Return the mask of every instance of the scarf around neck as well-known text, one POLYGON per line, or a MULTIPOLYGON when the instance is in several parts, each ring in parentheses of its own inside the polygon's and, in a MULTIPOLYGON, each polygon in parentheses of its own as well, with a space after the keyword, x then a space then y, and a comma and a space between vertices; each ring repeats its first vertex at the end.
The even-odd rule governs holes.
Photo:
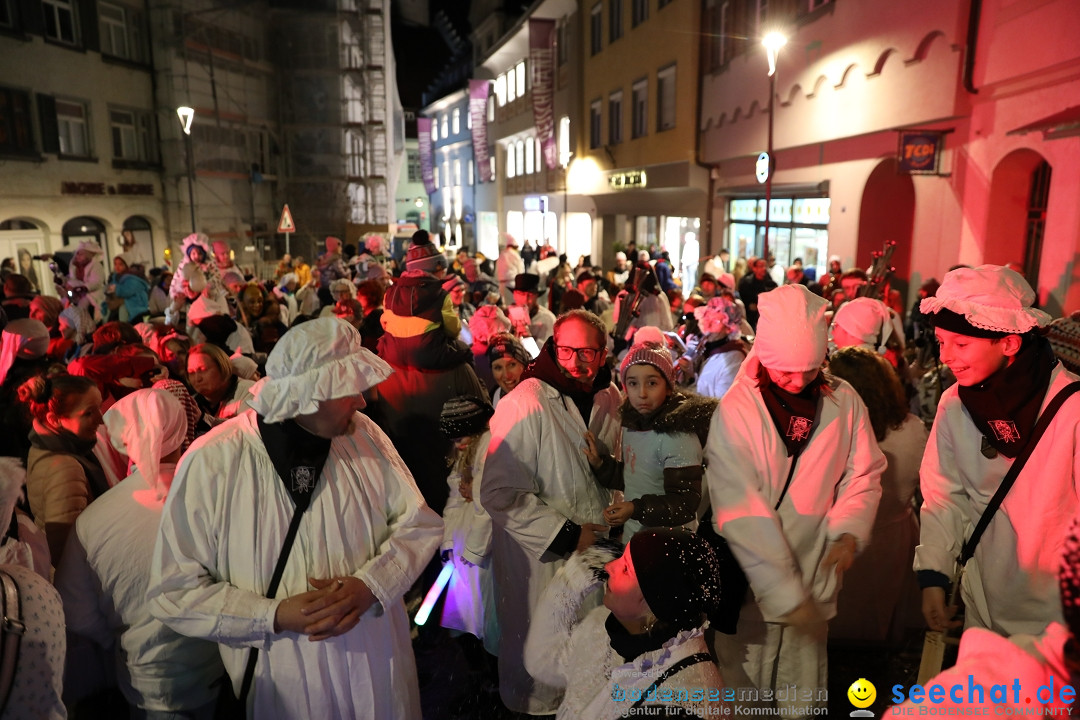
POLYGON ((547 340, 536 359, 530 364, 524 373, 522 379, 536 378, 548 384, 571 399, 588 428, 595 395, 609 386, 611 381, 611 371, 606 364, 601 366, 590 387, 586 388, 564 373, 559 365, 555 356, 554 337, 547 340))
POLYGON ((262 416, 257 416, 258 427, 263 443, 280 480, 297 508, 307 509, 317 483, 330 453, 332 440, 311 434, 292 419, 277 423, 266 423, 262 416))
POLYGON ((53 433, 39 433, 35 430, 31 430, 29 437, 32 446, 54 453, 70 455, 82 466, 90 489, 92 498, 95 499, 108 490, 109 486, 104 470, 92 452, 98 439, 84 440, 67 430, 62 429, 53 433))
POLYGON ((1030 438, 1049 385, 1052 372, 1057 362, 1049 342, 1044 338, 1039 337, 1018 352, 1011 364, 999 370, 978 385, 958 388, 960 400, 985 440, 998 452, 1009 458, 1015 458, 1023 449, 1030 438))
POLYGON ((789 457, 793 456, 808 443, 817 421, 823 376, 820 371, 815 379, 796 395, 783 390, 773 383, 763 365, 758 377, 759 387, 763 400, 775 427, 784 443, 789 457))

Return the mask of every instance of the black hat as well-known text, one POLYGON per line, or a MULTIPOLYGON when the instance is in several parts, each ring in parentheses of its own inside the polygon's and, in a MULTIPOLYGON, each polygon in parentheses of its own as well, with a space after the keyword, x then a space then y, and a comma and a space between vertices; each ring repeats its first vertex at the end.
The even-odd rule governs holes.
POLYGON ((589 269, 585 269, 576 277, 575 284, 578 285, 589 280, 594 280, 599 281, 601 278, 589 269))
POLYGON ((692 629, 701 625, 705 617, 717 609, 720 598, 720 566, 713 549, 705 539, 682 528, 646 528, 635 534, 629 544, 631 559, 641 592, 649 607, 659 620, 681 629, 692 629))
POLYGON ((474 396, 462 395, 447 400, 442 409, 439 420, 440 430, 450 439, 467 437, 481 433, 487 426, 487 422, 495 411, 486 399, 474 396))
POLYGON ((540 279, 539 275, 531 273, 516 274, 514 290, 539 294, 539 287, 540 279))

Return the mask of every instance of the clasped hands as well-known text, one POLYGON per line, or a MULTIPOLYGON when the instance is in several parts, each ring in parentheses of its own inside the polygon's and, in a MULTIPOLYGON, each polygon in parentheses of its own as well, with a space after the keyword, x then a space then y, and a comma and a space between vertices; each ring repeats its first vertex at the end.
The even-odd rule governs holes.
POLYGON ((310 641, 318 641, 344 634, 356 626, 360 618, 376 601, 375 596, 364 582, 352 575, 326 579, 309 578, 309 583, 316 589, 286 598, 278 606, 274 620, 274 632, 293 632, 308 635, 310 641))

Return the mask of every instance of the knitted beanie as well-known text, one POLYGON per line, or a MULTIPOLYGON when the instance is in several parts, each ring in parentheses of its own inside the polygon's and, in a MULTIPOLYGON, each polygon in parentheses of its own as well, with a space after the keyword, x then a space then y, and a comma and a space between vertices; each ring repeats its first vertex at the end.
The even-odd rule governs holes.
POLYGON ((488 421, 495 411, 487 400, 476 396, 462 395, 447 400, 442 409, 439 420, 440 430, 449 438, 453 439, 473 436, 482 432, 486 429, 488 421))
POLYGON ((448 266, 447 258, 435 247, 426 231, 420 230, 413 234, 412 242, 406 255, 406 270, 411 271, 418 271, 433 273, 448 266))
POLYGON ((514 359, 526 366, 530 363, 529 355, 520 341, 513 335, 509 333, 499 333, 490 338, 487 353, 487 359, 492 363, 505 357, 509 357, 514 359))
MULTIPOLYGON (((655 367, 667 380, 669 388, 674 388, 675 384, 673 363, 670 352, 665 345, 649 341, 636 343, 629 349, 620 366, 620 375, 623 379, 624 385, 627 371, 631 366, 646 364, 655 367)), ((640 329, 637 334, 641 333, 640 329)))
POLYGON ((1056 356, 1068 370, 1074 373, 1080 373, 1080 311, 1070 316, 1059 318, 1048 324, 1046 337, 1056 356))

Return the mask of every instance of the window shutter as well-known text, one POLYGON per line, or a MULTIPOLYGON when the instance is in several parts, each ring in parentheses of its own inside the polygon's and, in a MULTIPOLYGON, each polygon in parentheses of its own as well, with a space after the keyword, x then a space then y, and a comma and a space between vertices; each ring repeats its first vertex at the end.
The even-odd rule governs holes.
POLYGON ((86 50, 95 51, 100 51, 99 18, 97 8, 97 0, 78 0, 77 5, 78 16, 77 21, 83 46, 86 50))
POLYGON ((23 31, 28 34, 37 35, 43 35, 44 31, 44 25, 43 10, 41 0, 18 0, 18 4, 19 22, 23 31))
POLYGON ((41 135, 42 153, 60 153, 59 133, 55 97, 38 93, 37 98, 37 105, 41 135))

